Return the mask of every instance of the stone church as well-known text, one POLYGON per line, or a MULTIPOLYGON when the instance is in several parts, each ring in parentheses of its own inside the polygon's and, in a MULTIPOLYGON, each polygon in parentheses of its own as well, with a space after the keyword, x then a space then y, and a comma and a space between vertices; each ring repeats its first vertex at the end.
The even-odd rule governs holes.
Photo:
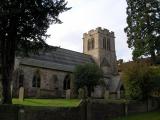
POLYGON ((24 87, 24 93, 25 97, 47 97, 45 98, 53 97, 51 98, 65 97, 67 91, 69 88, 71 97, 77 96, 76 95, 74 81, 73 71, 76 65, 87 63, 94 63, 98 64, 103 71, 104 75, 105 86, 100 85, 95 87, 92 96, 98 98, 103 98, 105 90, 109 91, 110 96, 117 96, 120 91, 121 82, 118 74, 117 65, 115 46, 115 39, 114 32, 110 32, 109 30, 99 27, 95 29, 83 34, 83 53, 78 52, 65 49, 58 47, 54 47, 48 51, 42 52, 38 55, 31 55, 28 57, 16 57, 14 76, 14 79, 12 83, 13 89, 13 95, 18 97, 19 89, 20 87, 24 87))

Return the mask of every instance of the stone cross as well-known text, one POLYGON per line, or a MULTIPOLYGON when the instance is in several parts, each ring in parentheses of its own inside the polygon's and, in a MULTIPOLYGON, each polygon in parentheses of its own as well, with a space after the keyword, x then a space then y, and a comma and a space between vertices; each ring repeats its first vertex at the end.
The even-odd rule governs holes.
POLYGON ((19 100, 23 101, 24 99, 24 87, 20 87, 19 92, 19 100))

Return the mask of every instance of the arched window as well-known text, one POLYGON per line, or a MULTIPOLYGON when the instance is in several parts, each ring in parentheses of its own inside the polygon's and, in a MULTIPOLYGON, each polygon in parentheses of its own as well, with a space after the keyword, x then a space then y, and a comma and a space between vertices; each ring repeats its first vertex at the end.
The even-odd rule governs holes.
POLYGON ((70 83, 71 79, 69 74, 67 74, 64 79, 63 84, 63 89, 65 90, 70 89, 70 83))
POLYGON ((41 79, 40 76, 39 70, 38 70, 34 73, 32 81, 32 87, 35 87, 40 88, 41 79))
POLYGON ((88 50, 90 50, 90 40, 89 38, 87 46, 88 50))
POLYGON ((54 89, 58 89, 58 79, 57 75, 53 75, 53 85, 54 89))
POLYGON ((88 42, 88 50, 94 49, 95 45, 95 42, 93 37, 92 39, 89 39, 88 42))
POLYGON ((106 38, 104 36, 103 41, 103 48, 106 49, 106 38))
POLYGON ((93 37, 91 40, 91 48, 94 49, 95 42, 93 37))
POLYGON ((107 42, 107 50, 110 50, 110 39, 108 37, 107 42))

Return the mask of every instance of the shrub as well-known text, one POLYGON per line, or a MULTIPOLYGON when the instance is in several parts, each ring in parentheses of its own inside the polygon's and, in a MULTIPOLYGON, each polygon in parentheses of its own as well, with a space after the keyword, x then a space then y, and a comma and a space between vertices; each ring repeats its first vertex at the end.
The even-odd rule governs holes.
POLYGON ((160 84, 160 71, 159 67, 153 67, 149 66, 145 63, 138 62, 134 62, 126 67, 123 72, 122 77, 124 83, 125 89, 125 94, 127 99, 142 100, 148 99, 151 95, 151 93, 153 89, 157 83, 158 81, 160 84))

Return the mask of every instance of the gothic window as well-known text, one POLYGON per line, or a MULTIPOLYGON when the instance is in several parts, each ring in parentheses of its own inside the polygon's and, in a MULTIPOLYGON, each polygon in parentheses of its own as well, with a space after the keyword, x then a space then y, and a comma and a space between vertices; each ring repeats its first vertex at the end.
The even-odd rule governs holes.
POLYGON ((54 89, 58 89, 58 84, 57 86, 58 82, 58 78, 57 75, 53 75, 53 83, 54 89))
POLYGON ((67 74, 64 79, 63 84, 63 89, 65 90, 70 89, 70 83, 71 79, 69 74, 67 74))
POLYGON ((39 71, 36 71, 33 76, 32 83, 32 87, 35 87, 40 88, 41 79, 40 76, 39 71))
POLYGON ((103 48, 106 49, 106 38, 104 36, 103 41, 103 48))
POLYGON ((110 50, 110 39, 108 37, 107 42, 107 50, 110 50))
POLYGON ((93 45, 95 45, 94 41, 95 43, 94 38, 90 39, 88 41, 88 50, 94 49, 95 46, 93 45))
POLYGON ((90 40, 89 38, 87 46, 88 50, 90 50, 90 40))
POLYGON ((93 42, 95 42, 93 37, 91 40, 91 48, 94 49, 94 47, 95 43, 93 42))

